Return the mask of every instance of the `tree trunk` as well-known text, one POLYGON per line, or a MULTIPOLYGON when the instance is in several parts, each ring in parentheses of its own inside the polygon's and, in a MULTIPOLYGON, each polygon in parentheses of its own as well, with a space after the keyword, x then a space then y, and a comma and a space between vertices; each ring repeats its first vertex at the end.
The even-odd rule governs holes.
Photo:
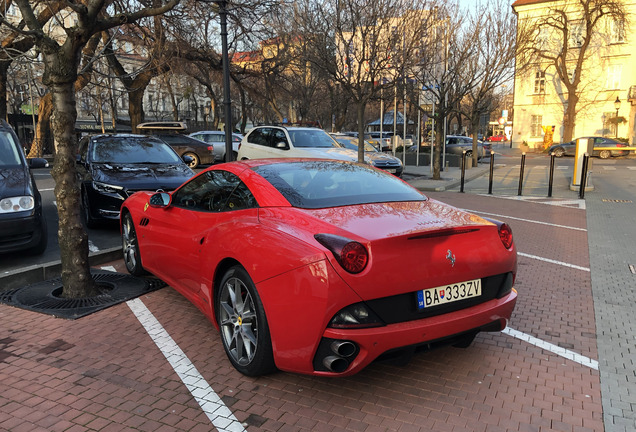
MULTIPOLYGON (((42 157, 44 152, 44 145, 49 134, 51 125, 50 122, 53 108, 52 93, 49 92, 40 98, 38 109, 38 119, 34 135, 34 139, 28 155, 29 158, 42 157)), ((55 149, 52 150, 55 154, 55 149)))
POLYGON ((143 97, 145 90, 145 86, 134 90, 129 93, 129 113, 131 122, 132 132, 135 133, 139 133, 137 125, 144 122, 143 97))
POLYGON ((365 125, 364 118, 365 109, 366 105, 364 101, 359 100, 357 104, 357 112, 358 132, 359 136, 358 137, 358 163, 364 163, 364 129, 365 125))
POLYGON ((566 108, 564 115, 563 127, 564 127, 563 133, 563 137, 561 142, 568 142, 572 141, 574 133, 576 117, 576 107, 578 103, 579 96, 573 91, 568 93, 568 99, 565 104, 566 108))
POLYGON ((0 118, 6 120, 8 116, 7 115, 7 75, 11 62, 7 61, 0 61, 0 118))
POLYGON ((51 127, 57 144, 54 165, 51 171, 52 176, 55 181, 55 194, 57 202, 59 220, 58 237, 60 249, 62 268, 61 274, 63 285, 62 297, 69 298, 77 298, 93 296, 97 293, 96 286, 92 278, 88 261, 88 236, 82 224, 80 212, 80 188, 75 164, 78 148, 75 130, 76 112, 73 82, 50 85, 54 110, 51 120, 51 127))
POLYGON ((434 146, 431 152, 433 159, 433 180, 440 180, 441 178, 440 173, 442 160, 441 153, 444 143, 445 136, 444 132, 442 116, 441 115, 436 117, 435 124, 435 139, 434 146))

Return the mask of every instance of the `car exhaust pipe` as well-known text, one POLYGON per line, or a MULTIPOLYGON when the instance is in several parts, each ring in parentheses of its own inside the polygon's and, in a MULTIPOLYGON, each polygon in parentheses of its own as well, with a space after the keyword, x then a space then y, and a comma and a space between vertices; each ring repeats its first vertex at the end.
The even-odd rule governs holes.
POLYGON ((356 353, 356 346, 354 343, 347 341, 336 341, 338 340, 332 342, 330 347, 333 352, 339 356, 344 357, 349 357, 356 353))
POLYGON ((349 366, 349 362, 345 359, 341 357, 337 356, 329 356, 323 359, 323 364, 329 371, 337 373, 341 373, 345 371, 349 366))

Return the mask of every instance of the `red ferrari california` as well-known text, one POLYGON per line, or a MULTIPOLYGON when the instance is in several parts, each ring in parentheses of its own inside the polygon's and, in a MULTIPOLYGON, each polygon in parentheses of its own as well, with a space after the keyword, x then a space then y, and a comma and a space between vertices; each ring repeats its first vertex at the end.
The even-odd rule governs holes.
POLYGON ((417 350, 448 344, 467 347, 479 331, 502 331, 511 315, 518 295, 513 288, 517 267, 516 252, 510 227, 504 223, 488 220, 428 198, 397 177, 367 165, 328 160, 266 159, 219 164, 206 169, 171 193, 137 192, 123 203, 121 214, 123 251, 128 272, 136 276, 148 271, 169 284, 199 308, 220 331, 223 346, 231 363, 240 373, 255 376, 279 370, 315 375, 340 376, 355 374, 374 360, 405 360, 417 350))

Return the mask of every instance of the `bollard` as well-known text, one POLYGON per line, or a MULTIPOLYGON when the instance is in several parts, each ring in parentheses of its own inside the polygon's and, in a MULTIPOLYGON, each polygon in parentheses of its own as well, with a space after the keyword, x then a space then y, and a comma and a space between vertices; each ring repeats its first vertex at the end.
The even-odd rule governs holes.
POLYGON ((587 172, 588 166, 589 156, 588 152, 583 155, 583 162, 582 166, 581 177, 579 193, 579 197, 580 199, 584 199, 586 183, 587 183, 587 172))
POLYGON ((465 173, 466 157, 466 152, 465 149, 462 153, 461 166, 461 181, 460 192, 464 192, 465 173))
POLYGON ((494 151, 491 151, 490 162, 489 184, 488 194, 492 194, 493 179, 494 173, 494 151))
POLYGON ((555 155, 553 151, 550 155, 550 165, 549 178, 548 197, 552 197, 552 192, 554 176, 555 155))
POLYGON ((520 174, 518 190, 518 196, 522 196, 522 190, 524 173, 525 161, 526 153, 524 152, 523 151, 521 161, 520 174))

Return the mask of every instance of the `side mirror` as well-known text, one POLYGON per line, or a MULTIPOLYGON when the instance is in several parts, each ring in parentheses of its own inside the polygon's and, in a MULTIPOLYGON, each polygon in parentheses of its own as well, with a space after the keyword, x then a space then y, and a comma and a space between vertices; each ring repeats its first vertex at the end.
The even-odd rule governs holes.
POLYGON ((279 149, 283 149, 285 150, 289 148, 285 142, 278 142, 277 144, 276 142, 275 148, 279 149))
POLYGON ((186 164, 189 164, 193 162, 194 160, 191 156, 183 154, 182 159, 186 164))
POLYGON ((49 163, 46 159, 42 158, 31 158, 29 159, 28 160, 30 169, 31 168, 47 168, 49 167, 49 163))
POLYGON ((171 201, 171 195, 165 192, 157 192, 150 197, 149 203, 151 207, 164 208, 169 206, 171 201))

